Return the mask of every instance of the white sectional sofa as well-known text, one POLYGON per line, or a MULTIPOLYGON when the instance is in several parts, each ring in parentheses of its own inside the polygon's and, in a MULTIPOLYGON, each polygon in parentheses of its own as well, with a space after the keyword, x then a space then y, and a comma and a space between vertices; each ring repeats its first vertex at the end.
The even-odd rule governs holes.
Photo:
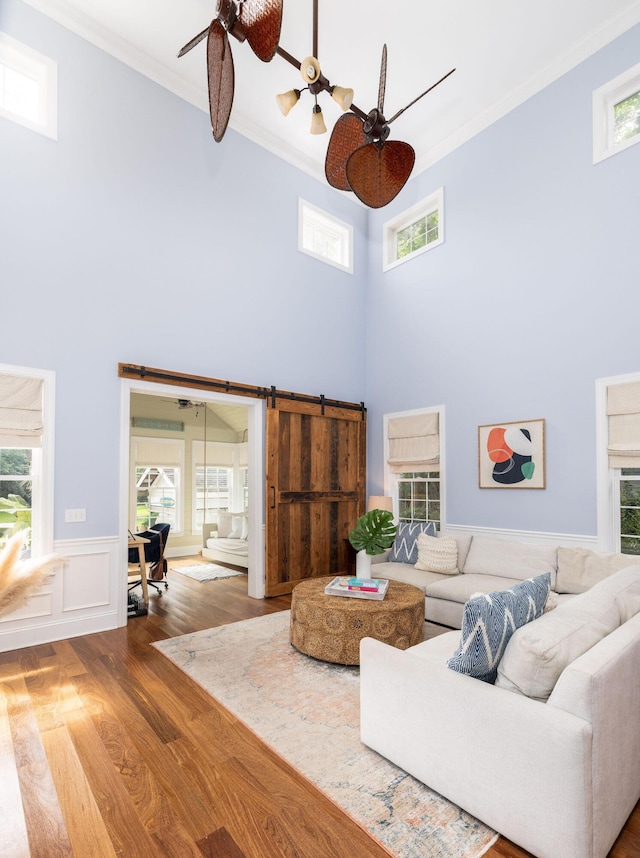
POLYGON ((425 592, 425 619, 452 628, 460 628, 465 604, 472 595, 508 589, 523 580, 548 571, 551 575, 551 588, 556 594, 555 601, 561 603, 582 592, 605 577, 629 564, 629 557, 621 554, 603 554, 583 548, 521 542, 456 533, 438 534, 454 539, 457 547, 457 561, 453 570, 445 573, 420 569, 410 562, 391 562, 391 552, 372 557, 372 575, 415 585, 425 592))
MULTIPOLYGON (((421 781, 539 858, 605 858, 640 795, 640 565, 632 565, 604 578, 596 585, 517 629, 505 647, 495 685, 449 668, 448 662, 460 644, 461 632, 450 631, 403 651, 369 638, 361 641, 361 741, 421 781)), ((592 559, 590 552, 582 556, 582 572, 592 559)))

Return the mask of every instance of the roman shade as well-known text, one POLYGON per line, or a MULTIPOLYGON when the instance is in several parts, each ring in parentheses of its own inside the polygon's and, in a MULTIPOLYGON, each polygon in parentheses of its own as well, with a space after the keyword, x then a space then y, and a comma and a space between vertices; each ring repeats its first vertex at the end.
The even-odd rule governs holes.
POLYGON ((439 471, 439 412, 431 412, 388 419, 388 463, 392 473, 439 471))
POLYGON ((134 458, 135 465, 139 467, 180 467, 182 463, 184 441, 173 441, 166 439, 144 438, 134 438, 135 445, 134 458))
MULTIPOLYGON (((207 442, 206 447, 206 467, 215 467, 234 468, 234 449, 235 445, 217 442, 207 442)), ((200 467, 205 465, 205 451, 204 442, 200 441, 193 441, 193 457, 195 466, 200 467)))
POLYGON ((41 447, 43 426, 42 401, 43 381, 39 379, 7 374, 0 374, 0 446, 9 447, 28 448, 41 447))
POLYGON ((608 440, 608 448, 609 468, 640 468, 640 381, 626 384, 610 385, 607 389, 608 440))

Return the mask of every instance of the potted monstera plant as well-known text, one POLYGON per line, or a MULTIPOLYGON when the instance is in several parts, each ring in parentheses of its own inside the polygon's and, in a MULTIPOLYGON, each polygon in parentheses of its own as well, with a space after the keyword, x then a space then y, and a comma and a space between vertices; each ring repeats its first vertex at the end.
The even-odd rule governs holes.
POLYGON ((349 533, 349 540, 356 552, 356 575, 361 578, 371 578, 371 557, 383 553, 393 544, 397 531, 397 526, 393 521, 393 513, 387 510, 373 509, 358 518, 356 525, 349 533))

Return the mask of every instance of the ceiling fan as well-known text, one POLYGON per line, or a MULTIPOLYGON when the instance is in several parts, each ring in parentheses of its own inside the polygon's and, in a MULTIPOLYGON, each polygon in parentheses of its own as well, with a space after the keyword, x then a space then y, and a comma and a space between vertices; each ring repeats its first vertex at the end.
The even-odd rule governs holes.
POLYGON ((167 399, 164 401, 177 405, 179 410, 182 410, 194 408, 201 408, 205 406, 205 403, 200 401, 193 401, 189 399, 184 398, 180 398, 176 400, 172 399, 167 399))
POLYGON ((225 134, 232 108, 234 93, 234 65, 228 35, 232 36, 240 42, 247 40, 256 57, 265 62, 271 61, 278 45, 282 21, 283 0, 219 0, 216 16, 208 27, 193 38, 179 52, 177 57, 182 57, 207 37, 207 63, 210 117, 214 139, 219 143, 225 134))
POLYGON ((335 124, 330 138, 325 161, 325 175, 330 185, 340 190, 353 191, 364 204, 372 208, 383 207, 393 200, 407 182, 415 162, 415 151, 407 142, 388 140, 391 125, 401 114, 450 76, 456 69, 451 70, 388 120, 383 116, 387 68, 387 47, 385 43, 382 53, 377 107, 365 114, 353 104, 350 111, 340 117, 335 124))

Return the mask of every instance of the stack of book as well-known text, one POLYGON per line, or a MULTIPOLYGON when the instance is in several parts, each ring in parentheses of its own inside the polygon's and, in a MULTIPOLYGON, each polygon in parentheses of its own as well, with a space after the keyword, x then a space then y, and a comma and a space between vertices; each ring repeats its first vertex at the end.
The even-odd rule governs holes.
POLYGON ((385 579, 363 579, 355 577, 336 576, 325 588, 325 594, 368 599, 375 599, 379 600, 384 599, 389 585, 389 581, 385 579))

